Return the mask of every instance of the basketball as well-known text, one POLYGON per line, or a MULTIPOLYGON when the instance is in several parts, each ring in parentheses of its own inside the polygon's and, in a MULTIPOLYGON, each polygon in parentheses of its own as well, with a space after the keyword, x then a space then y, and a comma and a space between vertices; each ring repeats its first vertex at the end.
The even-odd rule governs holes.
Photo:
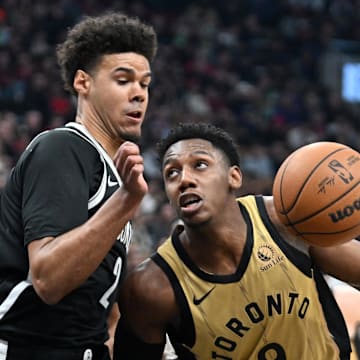
POLYGON ((323 246, 330 246, 343 243, 360 235, 360 153, 348 146, 334 142, 321 141, 304 146, 296 150, 287 157, 279 168, 275 176, 273 186, 273 196, 275 208, 281 222, 288 230, 312 245, 323 246))

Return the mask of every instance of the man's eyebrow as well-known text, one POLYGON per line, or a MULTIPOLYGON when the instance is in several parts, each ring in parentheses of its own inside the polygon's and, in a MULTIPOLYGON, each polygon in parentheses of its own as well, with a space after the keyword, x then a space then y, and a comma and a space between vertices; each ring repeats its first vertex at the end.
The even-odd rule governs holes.
POLYGON ((198 149, 200 150, 196 150, 191 153, 193 155, 204 155, 214 158, 214 154, 212 152, 205 150, 204 150, 198 149))
MULTIPOLYGON (((204 150, 199 149, 201 150, 196 150, 191 153, 190 156, 199 155, 205 155, 215 159, 214 153, 204 150)), ((170 162, 174 161, 174 160, 178 157, 170 154, 164 160, 162 165, 163 167, 167 165, 170 162)))
MULTIPOLYGON (((119 67, 115 69, 114 72, 123 72, 133 75, 135 75, 135 70, 131 68, 123 67, 119 67)), ((152 75, 151 71, 146 72, 143 76, 144 77, 151 77, 152 75)))

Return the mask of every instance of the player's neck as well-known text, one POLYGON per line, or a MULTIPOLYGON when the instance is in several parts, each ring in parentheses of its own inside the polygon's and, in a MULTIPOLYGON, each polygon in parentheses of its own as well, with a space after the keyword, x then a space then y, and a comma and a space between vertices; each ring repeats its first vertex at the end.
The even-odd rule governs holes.
POLYGON ((109 137, 107 133, 99 125, 97 121, 92 121, 91 118, 85 118, 77 114, 76 118, 76 122, 81 123, 95 139, 104 149, 111 158, 113 158, 120 144, 109 137))
POLYGON ((185 230, 180 236, 181 242, 185 250, 196 265, 206 272, 217 274, 231 274, 235 272, 241 260, 242 255, 247 235, 247 227, 243 218, 239 216, 238 221, 230 226, 228 224, 223 226, 196 228, 190 228, 185 226, 185 230))

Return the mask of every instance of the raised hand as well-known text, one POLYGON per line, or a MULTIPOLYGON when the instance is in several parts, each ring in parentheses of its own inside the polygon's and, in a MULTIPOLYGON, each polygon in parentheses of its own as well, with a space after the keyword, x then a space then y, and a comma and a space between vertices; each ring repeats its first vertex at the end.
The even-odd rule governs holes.
POLYGON ((134 143, 129 141, 125 141, 119 148, 116 153, 114 157, 114 162, 123 183, 122 188, 126 191, 131 195, 141 200, 148 190, 148 185, 143 176, 144 170, 144 166, 143 157, 141 156, 139 147, 134 143))

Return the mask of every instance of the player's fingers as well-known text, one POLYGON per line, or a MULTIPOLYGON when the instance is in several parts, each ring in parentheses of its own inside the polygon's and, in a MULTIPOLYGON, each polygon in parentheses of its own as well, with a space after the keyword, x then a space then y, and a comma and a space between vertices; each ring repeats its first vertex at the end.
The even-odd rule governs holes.
POLYGON ((118 170, 121 177, 123 178, 127 177, 132 169, 135 165, 142 165, 143 168, 144 163, 143 159, 141 155, 129 155, 123 160, 118 160, 115 164, 118 170))
POLYGON ((129 141, 125 141, 119 148, 115 154, 114 159, 113 159, 115 163, 120 163, 125 160, 128 156, 132 155, 136 155, 140 154, 140 148, 136 144, 129 141))
POLYGON ((144 172, 144 168, 143 164, 134 164, 131 168, 126 174, 124 179, 123 180, 123 185, 124 187, 128 192, 142 196, 147 192, 148 188, 146 181, 144 178, 143 174, 144 172))

